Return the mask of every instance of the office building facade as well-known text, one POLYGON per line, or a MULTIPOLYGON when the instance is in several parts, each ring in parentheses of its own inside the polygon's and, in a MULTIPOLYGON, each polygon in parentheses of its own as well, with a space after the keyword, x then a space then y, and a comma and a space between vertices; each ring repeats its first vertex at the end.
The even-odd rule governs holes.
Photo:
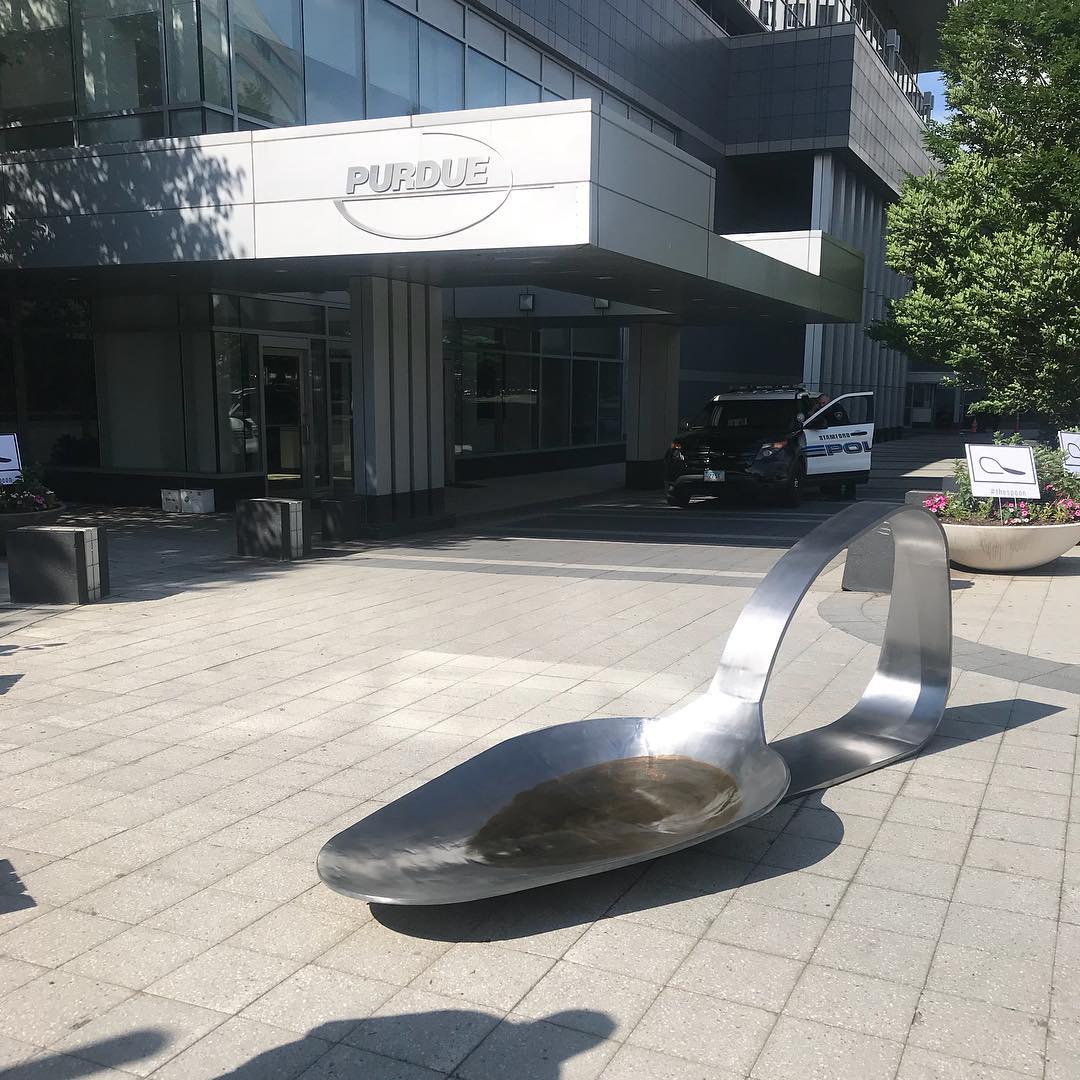
POLYGON ((370 502, 373 516, 427 513, 454 479, 623 459, 632 482, 648 483, 679 415, 724 382, 807 381, 815 390, 877 389, 880 425, 898 432, 904 423, 905 359, 869 342, 863 328, 903 286, 883 265, 884 211, 908 172, 924 172, 922 103, 909 72, 932 61, 942 3, 747 4, 741 0, 469 0, 3 0, 0 11, 0 161, 11 222, 5 236, 4 350, 0 356, 0 429, 20 432, 26 458, 44 463, 61 491, 120 501, 150 501, 160 485, 214 487, 223 505, 239 494, 352 492, 370 502))

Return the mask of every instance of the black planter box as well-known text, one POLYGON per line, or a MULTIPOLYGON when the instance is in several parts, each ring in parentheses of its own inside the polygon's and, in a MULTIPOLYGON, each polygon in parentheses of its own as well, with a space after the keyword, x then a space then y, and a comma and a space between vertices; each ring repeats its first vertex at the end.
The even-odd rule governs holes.
POLYGON ((237 551, 239 555, 259 557, 288 561, 309 557, 312 552, 310 503, 306 500, 258 498, 237 501, 236 517, 237 551))
POLYGON ((12 602, 26 604, 87 604, 108 596, 110 587, 106 528, 101 527, 29 526, 12 531, 7 536, 8 576, 12 602))

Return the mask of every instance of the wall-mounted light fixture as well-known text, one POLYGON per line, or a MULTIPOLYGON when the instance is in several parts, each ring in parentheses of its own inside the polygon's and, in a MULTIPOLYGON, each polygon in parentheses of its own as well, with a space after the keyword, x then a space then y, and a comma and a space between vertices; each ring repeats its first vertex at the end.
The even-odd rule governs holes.
POLYGON ((518 299, 518 307, 520 312, 532 313, 535 309, 535 295, 531 293, 520 293, 518 299))
POLYGON ((610 300, 602 297, 593 297, 593 304, 595 310, 606 310, 610 308, 610 300))

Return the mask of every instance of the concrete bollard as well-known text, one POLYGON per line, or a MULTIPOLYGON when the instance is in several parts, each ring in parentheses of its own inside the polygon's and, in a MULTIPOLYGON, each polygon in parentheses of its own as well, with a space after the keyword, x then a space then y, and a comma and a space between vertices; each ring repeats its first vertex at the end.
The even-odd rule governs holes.
POLYGON ((110 585, 106 528, 100 527, 77 527, 53 525, 22 527, 9 533, 7 539, 9 588, 12 602, 27 604, 85 604, 97 601, 109 594, 110 585))
POLYGON ((289 561, 310 557, 312 549, 312 539, 310 503, 306 500, 256 498, 236 502, 236 517, 237 551, 239 555, 268 558, 289 561))

